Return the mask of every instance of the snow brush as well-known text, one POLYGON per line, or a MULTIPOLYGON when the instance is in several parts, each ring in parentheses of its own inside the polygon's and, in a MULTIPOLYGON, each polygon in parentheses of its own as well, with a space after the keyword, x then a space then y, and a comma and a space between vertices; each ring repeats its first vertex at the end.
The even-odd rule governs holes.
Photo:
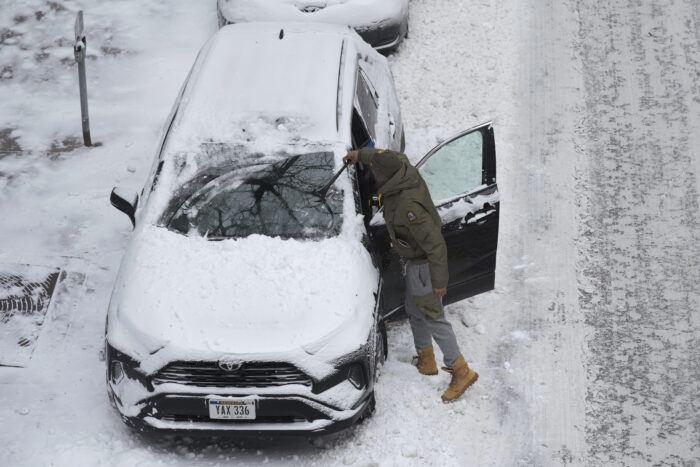
POLYGON ((318 190, 313 193, 325 199, 327 193, 330 188, 335 181, 341 174, 349 165, 349 161, 344 161, 343 167, 337 171, 333 177, 319 190, 318 190))
MULTIPOLYGON (((325 199, 326 195, 328 191, 332 185, 342 173, 349 165, 349 161, 344 161, 343 167, 337 171, 333 177, 320 189, 313 193, 325 199)), ((364 147, 373 148, 375 145, 374 141, 370 140, 364 147)))

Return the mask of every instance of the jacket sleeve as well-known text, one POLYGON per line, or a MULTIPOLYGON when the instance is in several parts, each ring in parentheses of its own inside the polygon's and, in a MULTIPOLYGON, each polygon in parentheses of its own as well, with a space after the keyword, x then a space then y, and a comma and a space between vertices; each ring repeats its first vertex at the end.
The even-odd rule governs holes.
POLYGON ((447 287, 449 277, 447 251, 445 240, 442 234, 440 225, 436 225, 434 220, 423 207, 416 203, 410 203, 409 208, 414 215, 415 220, 407 224, 411 234, 420 247, 425 251, 428 260, 432 284, 433 288, 443 288, 447 287))

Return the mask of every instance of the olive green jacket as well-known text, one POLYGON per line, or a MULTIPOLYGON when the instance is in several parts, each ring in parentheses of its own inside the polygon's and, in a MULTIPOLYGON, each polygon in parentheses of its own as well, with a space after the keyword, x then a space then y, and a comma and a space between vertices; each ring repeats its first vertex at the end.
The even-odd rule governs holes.
POLYGON ((359 151, 359 161, 370 166, 374 170, 383 166, 396 166, 397 158, 401 167, 379 188, 382 198, 384 219, 394 248, 398 254, 405 258, 419 263, 428 260, 431 278, 433 288, 445 288, 448 283, 448 265, 446 244, 441 232, 441 220, 433 202, 426 184, 416 168, 412 166, 405 155, 394 151, 364 148, 359 151), (377 158, 396 158, 392 160, 385 160, 377 164, 372 163, 377 158))

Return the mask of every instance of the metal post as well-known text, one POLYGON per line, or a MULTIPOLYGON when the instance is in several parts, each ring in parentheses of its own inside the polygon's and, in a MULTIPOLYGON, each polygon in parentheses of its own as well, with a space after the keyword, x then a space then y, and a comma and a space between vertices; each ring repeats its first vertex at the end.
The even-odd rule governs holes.
POLYGON ((86 47, 86 39, 84 29, 83 13, 82 10, 78 12, 75 23, 75 38, 74 53, 78 66, 79 82, 81 106, 82 124, 83 138, 85 146, 92 146, 89 125, 89 121, 85 65, 86 47))

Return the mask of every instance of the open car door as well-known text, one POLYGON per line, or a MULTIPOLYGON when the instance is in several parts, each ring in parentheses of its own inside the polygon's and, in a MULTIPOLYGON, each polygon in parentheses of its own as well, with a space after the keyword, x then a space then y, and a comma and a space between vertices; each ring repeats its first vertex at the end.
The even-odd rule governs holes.
POLYGON ((448 253, 449 283, 443 303, 448 304, 494 289, 500 205, 496 176, 496 160, 493 124, 489 122, 460 133, 434 148, 416 164, 429 189, 442 221, 442 232, 446 242, 448 253))
MULTIPOLYGON (((427 184, 442 221, 442 232, 446 242, 448 254, 449 283, 443 303, 448 304, 494 289, 499 219, 499 195, 496 179, 496 160, 494 135, 492 123, 488 122, 460 133, 440 144, 427 153, 416 165, 427 184)), ((373 221, 370 227, 375 243, 383 253, 382 268, 382 306, 386 317, 404 308, 404 288, 400 262, 398 256, 389 246, 390 241, 385 225, 373 221)))

